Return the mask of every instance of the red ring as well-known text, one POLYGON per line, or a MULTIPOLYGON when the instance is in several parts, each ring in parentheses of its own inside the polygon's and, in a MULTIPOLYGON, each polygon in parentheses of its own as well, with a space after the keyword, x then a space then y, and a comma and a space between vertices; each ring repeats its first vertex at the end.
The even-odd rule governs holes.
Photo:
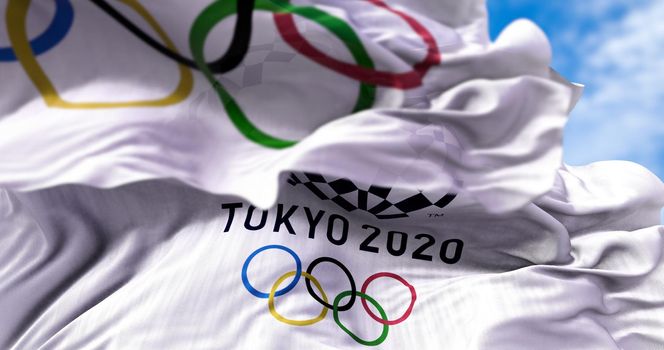
POLYGON ((365 68, 338 60, 320 51, 308 42, 297 29, 292 14, 288 13, 277 13, 273 15, 276 25, 282 37, 292 48, 316 62, 338 73, 366 83, 403 89, 409 89, 422 85, 422 78, 431 67, 440 63, 441 56, 435 40, 430 32, 420 23, 412 17, 405 13, 391 8, 381 0, 366 0, 371 3, 395 14, 405 20, 408 24, 421 38, 428 48, 427 55, 424 60, 413 66, 413 70, 403 73, 394 73, 365 68))
POLYGON ((379 272, 369 277, 363 284, 361 288, 362 293, 366 294, 367 288, 370 283, 374 280, 381 277, 390 277, 400 282, 404 285, 409 288, 411 295, 411 302, 404 314, 399 318, 395 320, 384 320, 378 316, 373 313, 369 307, 365 299, 361 298, 362 304, 366 312, 375 320, 380 323, 384 325, 395 325, 402 322, 407 319, 410 315, 412 311, 417 297, 416 292, 414 287, 408 283, 405 279, 398 275, 393 273, 387 272, 379 272))

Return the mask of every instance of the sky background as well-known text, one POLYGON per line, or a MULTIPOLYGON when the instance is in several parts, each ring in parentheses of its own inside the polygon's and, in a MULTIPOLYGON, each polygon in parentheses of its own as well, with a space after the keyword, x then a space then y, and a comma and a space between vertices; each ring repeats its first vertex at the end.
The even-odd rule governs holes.
POLYGON ((488 0, 491 36, 495 39, 506 25, 518 18, 528 18, 540 26, 548 36, 553 48, 554 56, 552 66, 569 80, 586 85, 584 95, 572 114, 565 130, 564 141, 566 163, 574 165, 586 164, 594 161, 615 159, 635 161, 645 166, 664 180, 664 0, 488 0))

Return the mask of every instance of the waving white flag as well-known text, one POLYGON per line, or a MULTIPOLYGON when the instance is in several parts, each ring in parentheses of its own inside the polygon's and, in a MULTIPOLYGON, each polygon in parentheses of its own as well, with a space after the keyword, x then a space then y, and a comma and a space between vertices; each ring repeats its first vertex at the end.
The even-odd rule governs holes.
POLYGON ((658 349, 664 347, 663 234, 658 215, 664 203, 664 184, 647 170, 629 163, 611 162, 576 168, 561 166, 561 130, 581 91, 550 70, 551 51, 545 35, 529 21, 516 21, 494 42, 488 41, 484 2, 447 0, 285 1, 51 1, 0 0, 5 13, 6 46, 0 47, 0 263, 0 347, 14 349, 200 349, 325 349, 377 347, 387 349, 658 349))
POLYGON ((664 203, 664 185, 653 174, 628 163, 606 162, 583 168, 565 168, 558 173, 556 186, 539 200, 509 214, 490 214, 462 192, 441 209, 429 204, 423 211, 404 213, 405 203, 428 203, 426 198, 388 188, 355 186, 352 181, 299 172, 283 184, 276 206, 264 212, 235 197, 213 195, 181 185, 150 181, 104 190, 72 185, 28 193, 4 193, 2 203, 1 294, 0 339, 17 349, 137 348, 144 349, 218 348, 331 349, 376 346, 383 349, 421 348, 484 349, 658 349, 664 342, 661 330, 664 300, 660 287, 664 277, 664 229, 659 224, 659 211, 664 203))
POLYGON ((274 203, 279 175, 295 170, 349 177, 364 184, 377 184, 408 189, 457 191, 464 189, 496 212, 516 208, 548 190, 561 158, 560 139, 571 97, 570 88, 553 79, 549 71, 550 49, 544 35, 530 22, 516 23, 494 45, 487 40, 483 2, 476 1, 461 4, 430 2, 335 1, 291 4, 285 1, 260 0, 236 5, 234 1, 154 2, 39 2, 10 0, 5 4, 10 55, 0 62, 3 96, 0 112, 0 184, 12 189, 31 190, 64 183, 82 183, 106 188, 149 178, 174 178, 207 191, 238 195, 264 208, 274 203))

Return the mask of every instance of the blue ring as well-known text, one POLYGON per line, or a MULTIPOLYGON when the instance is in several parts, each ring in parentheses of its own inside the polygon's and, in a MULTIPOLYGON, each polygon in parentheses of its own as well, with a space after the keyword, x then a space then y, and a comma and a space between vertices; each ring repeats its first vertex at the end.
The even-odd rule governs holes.
POLYGON ((296 272, 292 282, 281 290, 276 291, 275 296, 280 296, 292 290, 298 284, 302 271, 302 264, 300 258, 294 251, 287 247, 280 245, 266 245, 256 250, 247 257, 242 268, 242 281, 246 289, 253 295, 259 298, 268 299, 270 294, 261 292, 254 288, 250 283, 248 279, 247 272, 250 262, 255 256, 263 251, 270 249, 277 249, 282 250, 290 254, 294 259, 296 263, 296 272))
MULTIPOLYGON (((30 46, 35 56, 42 54, 54 47, 66 36, 72 25, 74 16, 74 10, 69 0, 55 0, 56 4, 56 11, 53 20, 45 31, 36 38, 30 41, 30 46)), ((0 47, 0 62, 12 62, 18 60, 12 47, 0 47)))

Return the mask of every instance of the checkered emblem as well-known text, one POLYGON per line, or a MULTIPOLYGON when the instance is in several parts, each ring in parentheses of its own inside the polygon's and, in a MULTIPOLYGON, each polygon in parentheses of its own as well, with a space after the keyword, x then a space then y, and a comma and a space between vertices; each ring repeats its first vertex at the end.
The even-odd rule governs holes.
POLYGON ((329 200, 349 212, 357 210, 367 211, 379 219, 391 219, 408 217, 408 214, 425 208, 434 207, 442 209, 452 202, 457 195, 448 193, 434 203, 421 192, 408 196, 400 195, 390 187, 370 186, 368 190, 361 189, 349 179, 341 178, 330 180, 319 174, 307 173, 297 174, 291 173, 287 182, 293 186, 303 185, 321 200, 329 200))

